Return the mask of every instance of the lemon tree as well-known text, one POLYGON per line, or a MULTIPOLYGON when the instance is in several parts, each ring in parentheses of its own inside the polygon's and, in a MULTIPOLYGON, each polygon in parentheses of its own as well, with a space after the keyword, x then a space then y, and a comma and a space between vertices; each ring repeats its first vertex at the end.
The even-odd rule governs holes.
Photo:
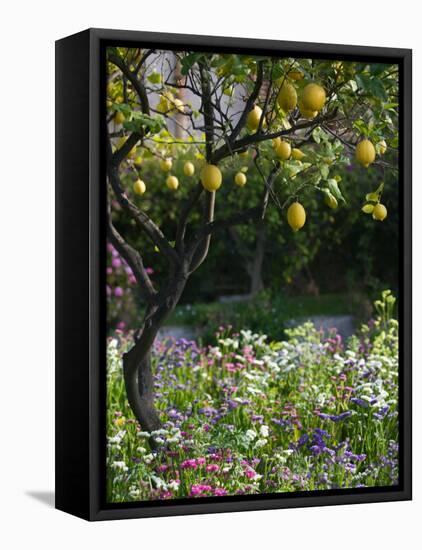
POLYGON ((144 320, 136 334, 133 346, 123 357, 126 392, 134 415, 147 431, 160 427, 159 416, 154 406, 150 351, 158 331, 180 300, 189 277, 203 265, 214 240, 218 241, 223 231, 245 225, 261 230, 273 210, 279 213, 279 225, 291 231, 291 240, 306 230, 312 201, 319 200, 334 216, 346 202, 348 194, 341 181, 340 170, 351 164, 361 171, 362 201, 355 207, 363 219, 370 213, 373 223, 388 222, 388 198, 382 185, 386 174, 395 170, 398 143, 397 128, 398 67, 393 65, 345 61, 263 57, 259 56, 109 47, 107 51, 107 140, 108 238, 131 268, 146 306, 144 320), (252 176, 259 181, 253 202, 218 216, 218 198, 247 192, 252 176), (143 255, 146 246, 151 246, 161 258, 163 273, 157 286, 144 266, 143 255), (157 194, 168 200, 168 214, 160 219, 154 218, 157 194), (375 190, 365 188, 366 173, 377 173, 378 184, 375 190), (130 231, 123 230, 117 222, 121 212, 131 220, 130 231), (171 224, 164 223, 170 212, 174 216, 171 224), (142 246, 132 237, 141 235, 142 246), (159 167, 154 171, 148 170, 151 165, 159 167))

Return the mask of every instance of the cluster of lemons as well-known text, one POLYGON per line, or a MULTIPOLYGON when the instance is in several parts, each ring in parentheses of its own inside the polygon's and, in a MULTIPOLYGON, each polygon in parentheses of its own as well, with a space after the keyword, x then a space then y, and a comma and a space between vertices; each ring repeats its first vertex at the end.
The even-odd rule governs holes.
MULTIPOLYGON (((317 116, 326 103, 326 93, 323 87, 314 82, 307 84, 303 89, 299 98, 295 86, 290 82, 302 79, 304 75, 299 71, 290 71, 287 79, 283 79, 277 98, 278 105, 286 114, 298 107, 301 117, 311 120, 317 116)), ((200 173, 200 179, 203 186, 208 192, 215 192, 222 186, 222 174, 218 166, 211 164, 205 164, 200 173)), ((273 140, 273 147, 276 155, 282 162, 290 159, 301 160, 306 156, 299 148, 292 147, 289 142, 278 137, 273 140)), ((355 156, 358 163, 367 168, 376 160, 376 150, 372 142, 367 139, 363 139, 356 145, 355 156)), ((289 207, 287 213, 287 220, 290 227, 296 232, 306 224, 306 212, 301 202, 295 201, 289 207)), ((246 123, 249 131, 256 132, 261 124, 265 126, 266 122, 262 115, 262 109, 256 104, 248 114, 246 123)), ((164 112, 172 109, 183 112, 184 106, 181 101, 169 95, 162 94, 157 110, 164 112)), ((387 217, 387 208, 378 202, 373 208, 372 213, 373 218, 382 221, 387 217)), ((233 182, 241 188, 247 183, 247 177, 243 170, 236 172, 233 182)), ((146 184, 138 177, 133 186, 134 194, 143 195, 146 190, 146 184)), ((169 189, 175 191, 179 187, 179 182, 176 176, 169 174, 166 180, 166 184, 169 189)), ((173 164, 171 158, 165 158, 160 161, 160 167, 163 172, 170 172, 173 164)), ((192 162, 186 161, 183 168, 185 176, 190 177, 195 174, 195 167, 192 162)), ((385 141, 381 141, 378 145, 378 151, 383 155, 387 148, 385 141)), ((123 113, 117 112, 115 116, 115 123, 121 123, 125 120, 123 113)), ((136 165, 136 146, 129 152, 128 157, 133 158, 136 165)), ((326 203, 332 208, 337 207, 337 200, 334 204, 326 203)), ((122 145, 126 138, 120 138, 124 141, 117 147, 122 145)))
MULTIPOLYGON (((179 186, 179 181, 177 177, 171 174, 169 174, 166 179, 166 184, 169 189, 173 191, 177 190, 179 186)), ((139 195, 143 195, 146 190, 146 186, 145 182, 138 178, 135 182, 133 186, 133 190, 135 194, 139 195)), ((160 160, 160 169, 166 173, 170 172, 173 166, 172 158, 165 158, 160 160)), ((187 160, 184 165, 183 169, 185 176, 190 177, 194 175, 195 171, 195 167, 193 163, 187 160)))

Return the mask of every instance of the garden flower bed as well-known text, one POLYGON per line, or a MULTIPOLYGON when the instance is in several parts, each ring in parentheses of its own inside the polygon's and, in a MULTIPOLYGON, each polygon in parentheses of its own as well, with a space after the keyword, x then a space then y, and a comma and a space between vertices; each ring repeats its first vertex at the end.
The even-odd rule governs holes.
POLYGON ((233 332, 229 327, 216 333, 215 345, 200 349, 194 341, 168 339, 155 344, 153 354, 156 400, 163 422, 163 428, 151 434, 143 431, 132 415, 126 399, 121 364, 122 352, 131 345, 131 334, 118 331, 107 340, 107 501, 112 502, 269 493, 394 485, 398 483, 398 321, 379 318, 365 326, 346 343, 333 331, 327 338, 309 323, 287 331, 288 340, 280 342, 269 342, 266 336, 247 331, 233 332))

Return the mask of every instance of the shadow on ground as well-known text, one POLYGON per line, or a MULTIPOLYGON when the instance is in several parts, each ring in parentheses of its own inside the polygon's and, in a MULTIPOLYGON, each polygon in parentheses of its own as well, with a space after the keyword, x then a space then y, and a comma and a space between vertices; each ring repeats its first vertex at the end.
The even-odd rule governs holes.
POLYGON ((55 502, 55 495, 54 491, 26 491, 26 495, 34 499, 51 508, 54 508, 55 502))

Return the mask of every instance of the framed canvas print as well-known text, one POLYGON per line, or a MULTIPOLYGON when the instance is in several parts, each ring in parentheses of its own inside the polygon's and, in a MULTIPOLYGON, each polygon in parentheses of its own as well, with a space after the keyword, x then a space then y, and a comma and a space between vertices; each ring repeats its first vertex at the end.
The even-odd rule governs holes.
POLYGON ((91 29, 56 42, 56 208, 57 216, 56 507, 90 520, 403 500, 411 499, 411 50, 91 29))

